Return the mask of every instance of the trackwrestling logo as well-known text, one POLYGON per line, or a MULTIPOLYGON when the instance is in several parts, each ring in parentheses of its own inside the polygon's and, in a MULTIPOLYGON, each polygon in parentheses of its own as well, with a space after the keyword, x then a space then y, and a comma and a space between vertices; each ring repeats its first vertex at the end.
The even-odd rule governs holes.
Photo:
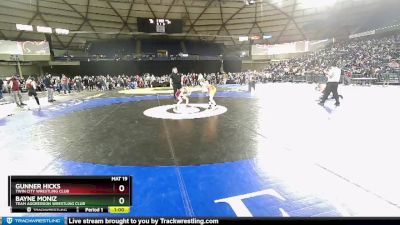
POLYGON ((64 223, 64 218, 60 217, 6 217, 8 218, 3 218, 3 224, 7 224, 12 225, 10 224, 19 225, 19 224, 30 225, 40 224, 63 225, 64 223))

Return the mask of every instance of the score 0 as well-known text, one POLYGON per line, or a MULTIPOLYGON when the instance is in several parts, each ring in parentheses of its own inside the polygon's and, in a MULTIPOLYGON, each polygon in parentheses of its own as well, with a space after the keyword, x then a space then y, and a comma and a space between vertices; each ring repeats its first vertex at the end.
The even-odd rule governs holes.
POLYGON ((125 176, 120 176, 122 177, 114 177, 110 178, 115 182, 114 185, 114 193, 119 194, 128 194, 130 191, 130 182, 129 177, 125 176))

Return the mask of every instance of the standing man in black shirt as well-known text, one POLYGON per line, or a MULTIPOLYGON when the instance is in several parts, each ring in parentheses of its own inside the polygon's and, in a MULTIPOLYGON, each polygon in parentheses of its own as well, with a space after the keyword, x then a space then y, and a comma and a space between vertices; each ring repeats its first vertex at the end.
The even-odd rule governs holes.
POLYGON ((4 83, 2 79, 0 77, 0 100, 3 99, 3 91, 2 93, 3 89, 3 85, 4 83))
POLYGON ((180 74, 178 74, 178 71, 176 67, 174 67, 170 76, 171 81, 173 88, 174 94, 174 98, 177 100, 176 94, 178 90, 182 88, 182 78, 180 74))

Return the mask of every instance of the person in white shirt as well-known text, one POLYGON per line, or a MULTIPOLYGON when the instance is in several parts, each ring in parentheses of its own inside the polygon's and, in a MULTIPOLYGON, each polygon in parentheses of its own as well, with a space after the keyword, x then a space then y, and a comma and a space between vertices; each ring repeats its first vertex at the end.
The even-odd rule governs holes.
POLYGON ((340 104, 339 100, 338 87, 340 81, 341 75, 341 69, 335 65, 337 64, 335 63, 333 63, 327 74, 328 82, 327 80, 326 88, 324 92, 324 94, 319 104, 322 106, 324 106, 324 104, 331 92, 332 93, 333 93, 334 98, 336 102, 335 101, 335 106, 339 106, 340 104))

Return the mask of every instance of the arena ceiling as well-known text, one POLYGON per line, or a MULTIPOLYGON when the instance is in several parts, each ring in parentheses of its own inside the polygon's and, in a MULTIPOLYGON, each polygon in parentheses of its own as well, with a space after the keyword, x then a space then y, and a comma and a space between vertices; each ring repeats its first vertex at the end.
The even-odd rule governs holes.
POLYGON ((263 34, 271 35, 270 43, 278 43, 309 39, 318 39, 349 34, 362 31, 364 25, 370 23, 371 18, 382 17, 389 8, 398 8, 400 1, 392 0, 255 0, 253 4, 247 4, 245 0, 0 0, 0 39, 19 40, 44 39, 44 35, 36 32, 21 32, 16 30, 15 23, 37 25, 69 29, 71 34, 65 36, 52 34, 53 47, 61 49, 82 49, 87 41, 129 38, 133 36, 150 36, 137 33, 137 17, 154 18, 184 19, 184 33, 177 38, 208 40, 223 43, 229 46, 241 46, 249 44, 238 41, 238 36, 242 35, 263 34), (389 5, 394 3, 396 7, 389 5))

